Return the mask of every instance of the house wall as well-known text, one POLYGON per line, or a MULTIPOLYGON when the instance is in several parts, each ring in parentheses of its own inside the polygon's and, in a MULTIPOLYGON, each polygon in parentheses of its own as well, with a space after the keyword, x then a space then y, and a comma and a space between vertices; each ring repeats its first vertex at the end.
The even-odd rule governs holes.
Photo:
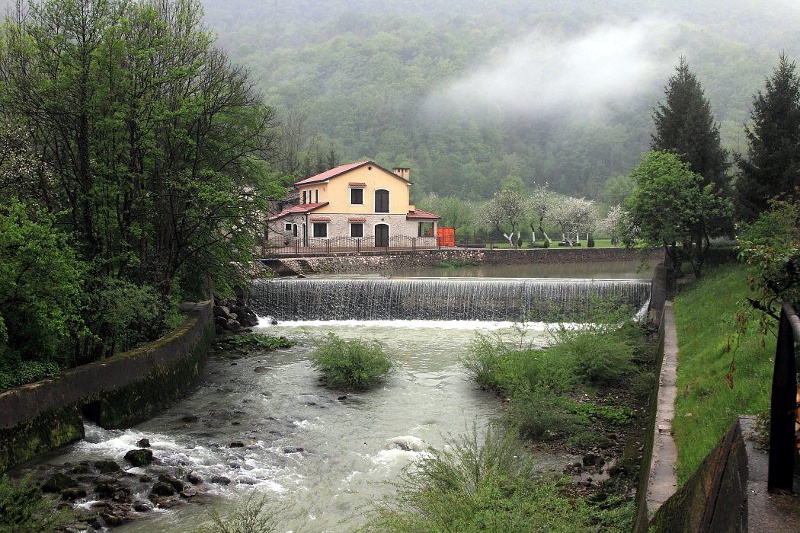
POLYGON ((365 165, 330 179, 327 183, 321 183, 306 185, 299 188, 299 196, 302 202, 303 190, 312 196, 306 203, 329 202, 329 204, 313 211, 315 215, 330 214, 373 214, 375 210, 374 194, 377 189, 385 189, 389 191, 389 214, 404 215, 409 211, 409 182, 392 173, 373 165, 365 165), (364 183, 364 205, 350 205, 350 183, 364 183), (315 190, 319 191, 318 200, 315 194, 315 190))

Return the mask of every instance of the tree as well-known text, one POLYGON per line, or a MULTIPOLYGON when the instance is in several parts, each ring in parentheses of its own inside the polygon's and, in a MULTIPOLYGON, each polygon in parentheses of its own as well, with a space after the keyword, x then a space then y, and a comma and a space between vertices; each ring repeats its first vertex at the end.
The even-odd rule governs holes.
MULTIPOLYGON (((47 0, 31 3, 28 13, 19 5, 15 20, 7 21, 0 37, 0 114, 28 134, 32 150, 51 173, 53 194, 35 200, 58 213, 60 226, 77 237, 79 255, 91 268, 85 289, 89 293, 120 288, 114 279, 141 287, 152 287, 164 304, 172 297, 199 297, 208 276, 221 291, 245 278, 243 270, 256 246, 268 197, 281 194, 268 165, 275 135, 274 113, 253 90, 247 71, 231 63, 202 24, 202 10, 197 0, 47 0)), ((89 322, 95 337, 103 324, 89 322)), ((146 327, 155 336, 158 328, 146 327)))
POLYGON ((531 230, 531 241, 535 242, 535 236, 537 228, 542 235, 543 239, 549 245, 551 240, 544 230, 544 224, 551 214, 554 200, 554 196, 548 189, 548 183, 546 182, 542 185, 534 184, 534 189, 531 195, 528 203, 530 210, 530 215, 529 222, 531 230))
POLYGON ((800 183, 800 80, 795 70, 795 63, 782 54, 772 76, 766 80, 764 92, 758 91, 753 98, 750 123, 745 129, 748 145, 747 157, 738 159, 739 175, 736 183, 737 203, 737 215, 744 221, 751 222, 768 209, 770 200, 779 197, 797 197, 797 187, 800 183))
POLYGON ((459 235, 459 231, 475 223, 475 208, 472 203, 453 196, 440 197, 435 194, 428 194, 420 203, 424 209, 440 216, 441 217, 439 225, 443 227, 452 227, 455 233, 459 235))
POLYGON ((519 246, 520 233, 519 229, 527 217, 528 213, 525 196, 515 189, 509 188, 496 192, 493 198, 484 205, 483 218, 487 224, 501 233, 508 240, 509 244, 515 248, 519 246))
POLYGON ((709 102, 705 97, 704 92, 694 73, 690 70, 685 57, 681 57, 675 73, 669 80, 665 92, 666 102, 658 104, 653 116, 655 127, 651 145, 652 150, 673 152, 689 165, 689 169, 702 177, 703 185, 714 184, 714 192, 727 195, 728 181, 727 171, 729 167, 727 151, 722 147, 720 140, 719 125, 714 121, 709 102))
POLYGON ((621 226, 624 220, 624 211, 621 205, 617 204, 610 208, 605 218, 599 221, 597 225, 597 231, 604 234, 608 235, 610 238, 612 246, 616 247, 619 243, 621 234, 623 230, 621 226))
POLYGON ((551 211, 550 218, 562 230, 562 241, 569 246, 580 245, 580 234, 589 232, 596 218, 593 201, 582 198, 566 197, 554 198, 554 204, 551 211))
POLYGON ((697 276, 701 274, 706 255, 710 246, 710 238, 719 235, 724 229, 718 225, 714 225, 714 221, 725 219, 731 212, 729 201, 714 193, 712 183, 705 184, 701 176, 691 171, 688 164, 680 160, 676 154, 662 151, 652 151, 647 153, 631 174, 637 184, 625 206, 636 234, 646 246, 662 246, 679 274, 682 258, 690 260, 694 272, 697 276), (682 253, 678 253, 677 244, 681 246, 682 253))
POLYGON ((58 354, 59 344, 69 338, 73 324, 78 321, 79 295, 81 290, 82 270, 64 236, 53 228, 53 217, 40 211, 29 214, 24 205, 16 200, 0 207, 0 368, 21 360, 53 360, 58 354))

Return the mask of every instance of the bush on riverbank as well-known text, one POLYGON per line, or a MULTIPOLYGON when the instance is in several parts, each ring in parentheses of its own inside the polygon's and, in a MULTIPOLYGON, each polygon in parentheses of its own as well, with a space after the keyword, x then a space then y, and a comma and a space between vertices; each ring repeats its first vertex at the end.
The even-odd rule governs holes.
POLYGON ((584 404, 602 396, 605 389, 624 389, 640 398, 648 396, 654 376, 648 366, 652 361, 653 349, 645 343, 643 331, 634 323, 623 321, 622 325, 596 324, 579 329, 560 327, 553 330, 555 344, 545 349, 516 345, 512 346, 497 338, 479 335, 463 363, 480 386, 497 393, 510 400, 509 423, 518 429, 520 436, 536 440, 553 440, 575 438, 582 440, 592 433, 586 429, 595 421, 613 424, 628 423, 630 419, 611 409, 591 409, 592 416, 587 418, 584 404))
POLYGON ((368 342, 355 340, 351 341, 346 341, 331 333, 326 338, 325 342, 317 347, 312 354, 312 363, 315 368, 322 373, 321 380, 331 387, 347 390, 364 391, 385 379, 393 364, 377 341, 368 342))
POLYGON ((630 531, 629 512, 620 512, 620 507, 607 500, 601 505, 570 497, 565 490, 566 480, 535 475, 536 465, 517 440, 501 429, 489 428, 481 443, 476 432, 451 441, 442 449, 431 450, 429 456, 405 470, 397 484, 398 496, 379 505, 369 523, 359 530, 363 533, 379 532, 398 533, 440 531, 513 533, 533 530, 571 532, 596 531, 630 531))
POLYGON ((10 533, 52 531, 57 527, 69 522, 72 516, 71 512, 58 506, 58 501, 42 493, 42 487, 28 478, 20 480, 13 480, 4 474, 0 480, 0 533, 10 533))

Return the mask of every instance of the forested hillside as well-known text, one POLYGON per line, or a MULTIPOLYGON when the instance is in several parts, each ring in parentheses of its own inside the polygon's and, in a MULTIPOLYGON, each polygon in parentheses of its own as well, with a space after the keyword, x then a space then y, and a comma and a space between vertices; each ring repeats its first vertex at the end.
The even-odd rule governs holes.
POLYGON ((269 104, 275 106, 289 133, 282 170, 301 172, 302 153, 335 154, 339 163, 368 157, 385 166, 411 166, 416 198, 428 192, 474 199, 489 198, 504 178, 517 174, 527 186, 547 181, 556 192, 601 199, 604 183, 610 177, 629 172, 649 145, 652 113, 680 56, 684 55, 706 91, 727 147, 743 150, 742 124, 747 120, 752 97, 774 67, 782 50, 795 59, 800 52, 799 6, 790 0, 711 0, 701 3, 690 0, 614 0, 601 4, 588 0, 557 2, 549 0, 204 0, 207 23, 234 60, 247 65, 269 104))

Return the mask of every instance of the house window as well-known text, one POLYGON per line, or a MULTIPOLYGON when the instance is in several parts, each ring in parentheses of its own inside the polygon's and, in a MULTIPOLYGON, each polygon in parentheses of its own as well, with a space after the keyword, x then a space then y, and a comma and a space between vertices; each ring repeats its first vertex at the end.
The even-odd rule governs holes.
POLYGON ((285 230, 287 231, 291 231, 292 229, 292 224, 290 223, 286 223, 285 226, 285 230))
POLYGON ((314 192, 315 198, 314 202, 317 203, 319 203, 319 200, 318 189, 315 189, 314 192))
POLYGON ((307 193, 308 192, 304 191, 302 193, 302 204, 306 204, 307 202, 307 193))
POLYGON ((324 238, 328 236, 327 228, 329 224, 322 222, 313 222, 313 237, 318 238, 324 238))
POLYGON ((381 189, 375 191, 375 212, 380 213, 389 213, 389 191, 381 189))
POLYGON ((354 238, 363 238, 364 234, 364 223, 350 223, 350 236, 354 238))
POLYGON ((364 190, 361 188, 350 188, 350 203, 354 205, 363 205, 364 202, 363 197, 364 190))

